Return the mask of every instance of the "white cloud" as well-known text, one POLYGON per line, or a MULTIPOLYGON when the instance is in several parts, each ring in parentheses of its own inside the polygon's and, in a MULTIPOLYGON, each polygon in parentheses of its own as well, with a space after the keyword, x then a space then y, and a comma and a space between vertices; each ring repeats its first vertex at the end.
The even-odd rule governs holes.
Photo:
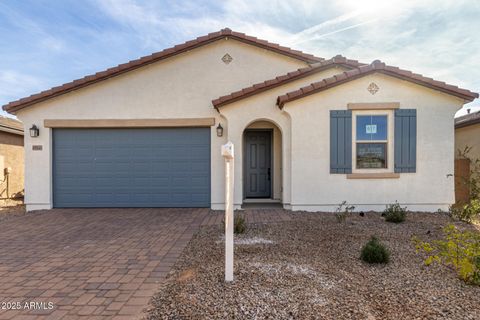
MULTIPOLYGON (((42 80, 34 76, 22 73, 12 70, 0 70, 0 100, 5 102, 10 101, 18 97, 27 96, 40 90, 41 90, 43 84, 42 80)), ((7 115, 7 113, 2 110, 0 113, 2 115, 7 115)))
POLYGON ((32 90, 37 90, 41 86, 42 82, 41 80, 33 76, 27 74, 23 74, 13 70, 0 70, 0 88, 2 88, 1 96, 15 96, 21 93, 24 93, 32 90))

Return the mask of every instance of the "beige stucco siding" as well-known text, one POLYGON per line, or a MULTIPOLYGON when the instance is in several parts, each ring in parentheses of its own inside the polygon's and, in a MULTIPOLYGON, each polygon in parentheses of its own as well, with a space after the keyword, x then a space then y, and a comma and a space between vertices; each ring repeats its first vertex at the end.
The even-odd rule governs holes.
MULTIPOLYGON (((40 137, 34 138, 27 137, 25 143, 26 161, 25 184, 27 210, 52 208, 52 180, 51 129, 42 127, 45 119, 155 119, 216 117, 216 123, 221 122, 225 126, 225 121, 211 105, 211 100, 255 83, 260 82, 305 66, 304 62, 230 39, 219 41, 110 79, 38 104, 18 112, 18 117, 24 122, 26 127, 36 124, 40 129, 40 137), (230 64, 223 63, 221 59, 226 52, 234 58, 230 64), (32 151, 32 145, 43 145, 43 151, 32 151)), ((211 161, 212 173, 211 183, 212 207, 222 207, 224 202, 223 160, 220 155, 220 146, 227 141, 227 135, 217 138, 214 125, 212 129, 211 161)))
MULTIPOLYGON (((211 127, 211 205, 213 209, 222 209, 224 205, 224 161, 220 154, 220 146, 230 140, 235 144, 235 179, 234 204, 237 209, 243 204, 243 133, 246 128, 273 128, 273 180, 273 198, 281 200, 285 208, 314 211, 332 210, 345 200, 362 210, 382 210, 386 204, 398 201, 413 210, 429 210, 446 209, 454 200, 453 162, 454 156, 454 137, 453 116, 465 101, 443 93, 381 74, 369 75, 307 97, 287 103, 282 110, 276 106, 276 97, 341 72, 340 68, 332 68, 224 106, 217 111, 211 106, 211 100, 218 97, 305 66, 303 62, 233 40, 222 40, 38 104, 17 113, 27 128, 34 124, 40 127, 40 138, 25 138, 25 154, 26 158, 25 185, 27 210, 52 208, 52 129, 44 127, 44 120, 129 120, 133 119, 168 120, 168 124, 183 119, 214 119, 216 124, 211 127), (349 103, 394 103, 405 109, 417 108, 417 168, 415 173, 401 173, 400 177, 387 179, 348 179, 344 174, 330 174, 329 153, 330 131, 329 110, 346 110, 349 103), (381 89, 373 96, 366 88, 374 81, 381 89), (217 137, 215 127, 220 122, 224 128, 224 137, 217 137), (228 66, 220 60, 226 52, 234 58, 228 66), (43 151, 32 151, 32 145, 42 145, 43 151)), ((393 128, 390 120, 389 157, 389 168, 383 171, 384 175, 392 174, 393 128)))
MULTIPOLYGON (((220 108, 220 112, 228 122, 228 129, 227 133, 228 139, 234 143, 235 147, 235 163, 242 164, 243 158, 243 132, 249 125, 257 121, 267 121, 273 123, 280 131, 282 138, 282 172, 281 176, 282 184, 282 194, 281 199, 284 207, 289 208, 291 196, 291 185, 290 180, 291 170, 290 166, 291 162, 290 158, 291 154, 291 137, 290 130, 291 122, 289 114, 279 109, 276 105, 276 100, 278 96, 324 78, 332 76, 344 70, 341 68, 331 68, 310 76, 292 82, 284 85, 227 105, 220 108)), ((239 209, 243 201, 243 165, 236 165, 235 167, 234 198, 235 207, 239 209)))
POLYGON ((385 205, 397 201, 406 205, 413 210, 423 210, 434 211, 440 208, 444 210, 454 201, 454 179, 450 176, 454 170, 454 138, 453 117, 455 113, 463 104, 462 100, 405 81, 379 74, 373 74, 345 84, 286 104, 285 110, 290 116, 292 122, 291 129, 292 136, 291 141, 291 197, 292 209, 301 210, 332 210, 344 200, 362 210, 383 210, 385 205), (345 174, 329 174, 329 111, 346 109, 348 103, 366 103, 369 102, 400 102, 400 108, 417 109, 417 173, 402 173, 398 179, 347 179, 345 174), (373 96, 367 89, 370 82, 375 82, 381 89, 373 96))
POLYGON ((473 159, 480 159, 480 124, 476 124, 461 128, 455 130, 455 151, 458 158, 458 150, 464 151, 466 147, 471 147, 470 151, 467 156, 473 159))

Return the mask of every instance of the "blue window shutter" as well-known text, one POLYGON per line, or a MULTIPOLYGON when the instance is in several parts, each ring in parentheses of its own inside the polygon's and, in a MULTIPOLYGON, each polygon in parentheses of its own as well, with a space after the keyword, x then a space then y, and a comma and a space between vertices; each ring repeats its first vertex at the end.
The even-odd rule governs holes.
POLYGON ((416 172, 416 143, 417 137, 416 122, 416 109, 395 109, 394 146, 394 172, 399 173, 412 172, 416 172))
POLYGON ((330 110, 330 173, 337 174, 347 174, 352 172, 352 115, 351 110, 330 110))

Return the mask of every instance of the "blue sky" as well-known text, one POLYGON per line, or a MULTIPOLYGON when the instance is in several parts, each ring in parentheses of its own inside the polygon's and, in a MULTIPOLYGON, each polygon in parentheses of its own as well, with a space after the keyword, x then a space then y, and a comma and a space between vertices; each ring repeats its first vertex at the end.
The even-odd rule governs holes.
MULTIPOLYGON (((251 1, 244 0, 202 1, 86 0, 82 1, 58 0, 0 0, 0 105, 5 103, 174 45, 225 27, 328 58, 338 54, 365 62, 380 59, 384 62, 475 91, 480 93, 480 0, 374 0, 298 1, 288 0, 251 1)), ((468 105, 473 110, 480 109, 480 99, 468 105)))

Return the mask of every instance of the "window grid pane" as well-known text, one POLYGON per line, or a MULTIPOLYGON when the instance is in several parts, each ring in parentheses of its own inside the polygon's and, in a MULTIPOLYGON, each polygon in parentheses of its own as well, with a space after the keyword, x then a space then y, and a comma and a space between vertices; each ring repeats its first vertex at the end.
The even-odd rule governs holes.
POLYGON ((357 115, 356 120, 356 141, 387 141, 387 115, 357 115))
POLYGON ((387 168, 387 143, 357 143, 356 150, 356 165, 358 169, 378 169, 387 168))

